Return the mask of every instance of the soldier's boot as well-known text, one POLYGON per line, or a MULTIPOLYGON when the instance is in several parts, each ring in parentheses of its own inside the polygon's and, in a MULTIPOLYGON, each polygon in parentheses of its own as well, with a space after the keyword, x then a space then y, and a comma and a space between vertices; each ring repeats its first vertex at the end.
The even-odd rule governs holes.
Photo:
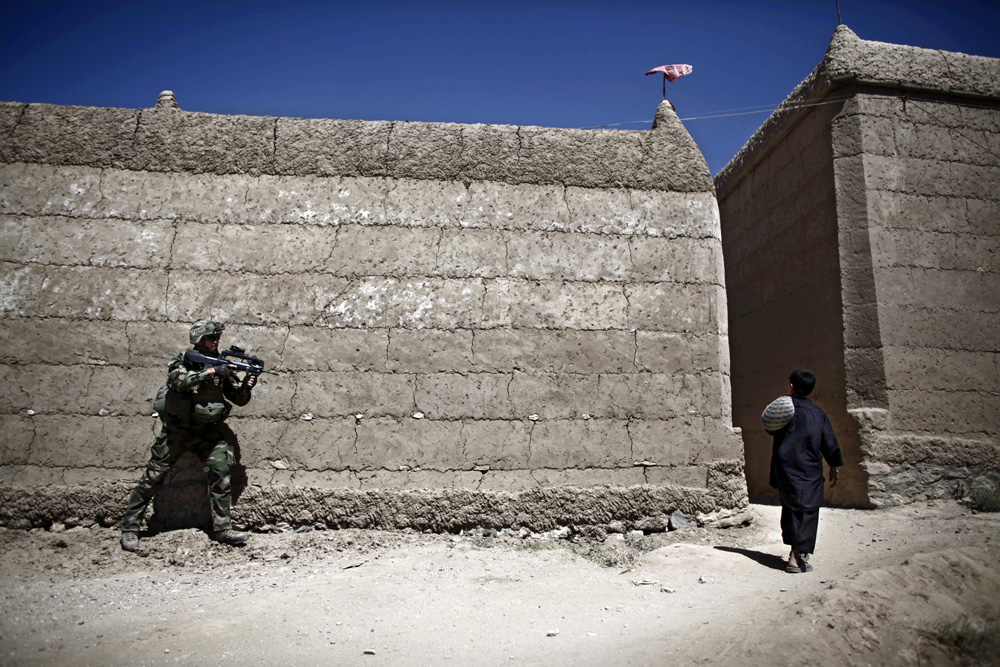
POLYGON ((230 529, 220 531, 216 531, 214 536, 216 541, 231 545, 241 545, 246 542, 248 537, 247 533, 230 529))
POLYGON ((120 542, 122 550, 130 552, 136 551, 139 547, 140 542, 136 532, 127 531, 122 533, 120 542))

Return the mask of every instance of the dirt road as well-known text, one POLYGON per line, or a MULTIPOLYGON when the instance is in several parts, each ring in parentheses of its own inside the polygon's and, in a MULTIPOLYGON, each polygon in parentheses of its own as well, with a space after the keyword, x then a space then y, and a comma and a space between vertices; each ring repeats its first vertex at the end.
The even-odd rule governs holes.
POLYGON ((636 539, 615 536, 601 543, 532 536, 435 535, 370 531, 325 531, 253 535, 247 547, 232 548, 214 543, 200 531, 173 531, 144 538, 140 555, 120 552, 115 529, 0 530, 0 661, 7 665, 159 665, 180 663, 223 665, 505 665, 828 664, 951 664, 953 659, 929 635, 935 625, 966 619, 996 636, 1000 612, 1000 515, 974 513, 954 502, 938 501, 879 511, 822 510, 814 573, 786 574, 776 507, 753 506, 754 523, 731 529, 693 528, 636 539))

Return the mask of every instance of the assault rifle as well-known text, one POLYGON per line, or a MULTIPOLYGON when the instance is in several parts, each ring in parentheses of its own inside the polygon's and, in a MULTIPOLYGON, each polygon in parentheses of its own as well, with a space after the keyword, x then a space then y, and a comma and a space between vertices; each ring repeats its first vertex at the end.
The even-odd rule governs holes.
POLYGON ((184 355, 185 362, 189 364, 201 364, 203 368, 213 367, 221 365, 226 365, 253 376, 258 376, 262 373, 279 374, 274 371, 264 369, 265 362, 258 357, 246 354, 245 349, 232 345, 228 350, 224 351, 217 357, 210 357, 192 349, 187 350, 184 355))

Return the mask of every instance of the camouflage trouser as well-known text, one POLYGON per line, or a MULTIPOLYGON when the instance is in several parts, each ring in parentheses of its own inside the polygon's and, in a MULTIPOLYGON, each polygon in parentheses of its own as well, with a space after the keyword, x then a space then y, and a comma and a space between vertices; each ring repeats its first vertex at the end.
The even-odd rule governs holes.
POLYGON ((220 531, 232 528, 230 516, 231 500, 230 468, 233 463, 233 449, 217 427, 197 433, 169 429, 164 426, 152 445, 150 458, 142 477, 130 496, 125 514, 122 521, 122 532, 138 531, 148 505, 165 480, 167 474, 182 454, 190 450, 204 463, 209 482, 209 492, 214 531, 220 531))

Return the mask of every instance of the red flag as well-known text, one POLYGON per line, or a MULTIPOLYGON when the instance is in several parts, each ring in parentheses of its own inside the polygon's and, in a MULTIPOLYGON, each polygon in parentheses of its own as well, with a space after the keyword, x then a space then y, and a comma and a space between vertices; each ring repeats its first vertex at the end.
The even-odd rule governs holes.
POLYGON ((673 81, 693 72, 692 66, 685 64, 676 64, 657 67, 644 73, 647 75, 658 73, 663 73, 666 80, 673 81))

